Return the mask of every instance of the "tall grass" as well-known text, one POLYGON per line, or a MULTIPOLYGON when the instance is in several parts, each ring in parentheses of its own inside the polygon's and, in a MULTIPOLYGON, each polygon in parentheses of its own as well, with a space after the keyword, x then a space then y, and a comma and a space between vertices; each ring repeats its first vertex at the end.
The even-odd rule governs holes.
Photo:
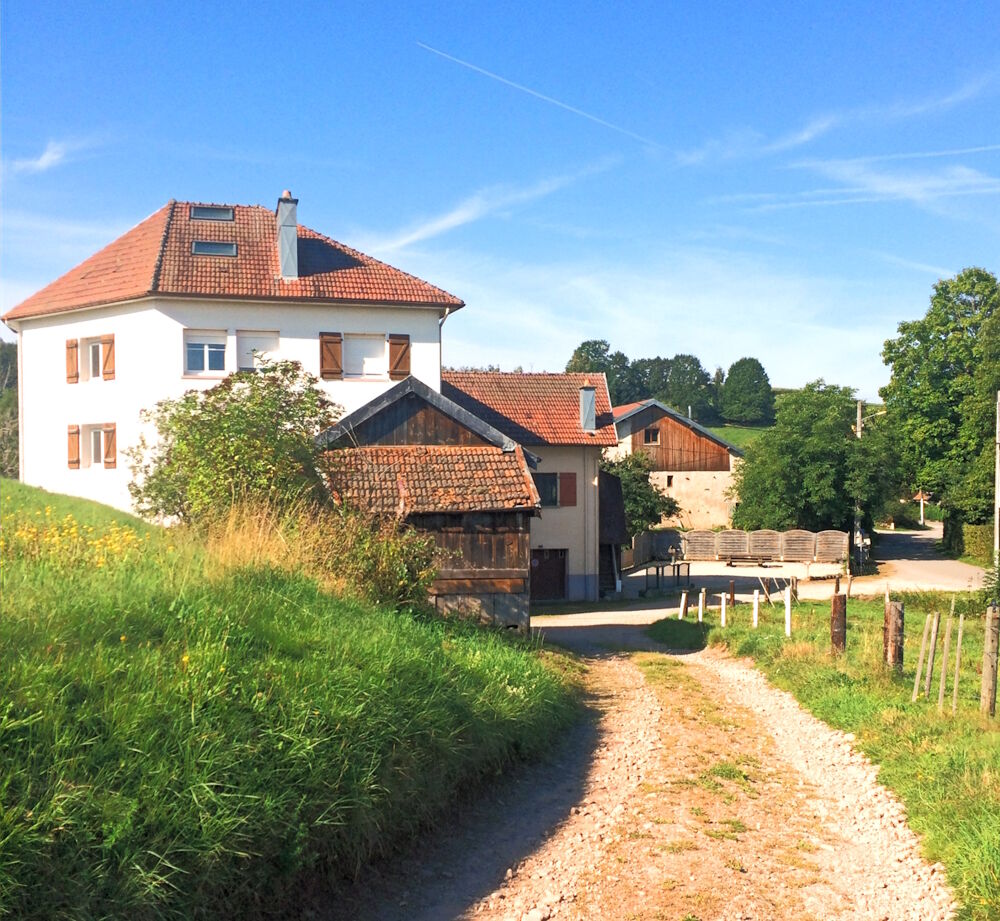
MULTIPOLYGON (((938 595, 905 595, 904 668, 900 676, 881 665, 883 610, 882 601, 849 601, 846 654, 833 657, 830 651, 829 604, 798 604, 793 611, 793 638, 784 637, 784 608, 762 604, 759 630, 751 629, 749 604, 729 612, 729 627, 720 628, 715 610, 710 613, 706 642, 726 647, 736 654, 750 656, 775 684, 793 693, 812 713, 834 727, 856 734, 856 745, 881 766, 879 778, 905 802, 911 827, 921 835, 926 857, 942 862, 962 905, 960 916, 978 921, 1000 920, 1000 722, 982 719, 978 710, 983 641, 983 616, 977 598, 960 595, 957 607, 967 610, 963 642, 958 714, 951 716, 952 670, 949 674, 944 715, 936 710, 945 624, 950 599, 938 595), (943 613, 930 700, 910 701, 926 614, 936 609, 943 613)), ((651 629, 655 638, 672 645, 693 645, 698 636, 692 625, 663 620, 651 629)), ((953 670, 957 623, 952 635, 950 665, 953 670)))
POLYGON ((0 915, 28 919, 280 917, 297 914, 304 891, 322 889, 432 820, 463 786, 503 770, 514 759, 539 752, 576 713, 572 690, 529 644, 465 625, 422 618, 326 590, 315 577, 296 571, 294 556, 275 562, 262 529, 257 543, 237 552, 249 523, 208 537, 208 550, 190 533, 149 528, 116 513, 3 483, 0 588, 0 915), (93 564, 100 541, 105 562, 93 564))

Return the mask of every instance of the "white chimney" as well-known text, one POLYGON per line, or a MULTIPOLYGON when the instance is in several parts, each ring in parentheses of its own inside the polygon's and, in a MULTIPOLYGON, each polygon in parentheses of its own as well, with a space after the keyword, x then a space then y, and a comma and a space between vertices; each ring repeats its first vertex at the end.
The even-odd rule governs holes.
POLYGON ((298 199, 292 198, 289 190, 284 190, 278 201, 276 211, 277 241, 280 269, 280 273, 283 279, 290 280, 298 278, 298 247, 297 224, 297 209, 298 199))
POLYGON ((586 432, 594 432, 596 429, 596 388, 586 380, 579 392, 580 396, 580 420, 581 428, 586 432))

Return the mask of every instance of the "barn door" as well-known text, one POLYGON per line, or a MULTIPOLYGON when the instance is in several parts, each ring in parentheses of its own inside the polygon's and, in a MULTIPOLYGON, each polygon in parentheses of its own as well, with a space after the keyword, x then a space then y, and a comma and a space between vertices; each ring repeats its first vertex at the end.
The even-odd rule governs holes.
POLYGON ((537 549, 532 551, 530 587, 530 600, 556 600, 566 598, 566 567, 567 551, 563 549, 537 549))

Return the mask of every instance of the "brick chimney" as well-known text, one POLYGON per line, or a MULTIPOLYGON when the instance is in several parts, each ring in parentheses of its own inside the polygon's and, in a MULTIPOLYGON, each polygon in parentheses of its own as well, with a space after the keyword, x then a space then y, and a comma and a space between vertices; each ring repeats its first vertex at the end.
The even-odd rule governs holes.
POLYGON ((580 407, 580 420, 581 428, 586 432, 594 432, 596 429, 596 389, 587 379, 579 389, 580 407))
POLYGON ((298 278, 297 199, 291 197, 291 192, 285 189, 278 201, 276 211, 277 245, 279 257, 280 273, 284 280, 292 280, 298 278))

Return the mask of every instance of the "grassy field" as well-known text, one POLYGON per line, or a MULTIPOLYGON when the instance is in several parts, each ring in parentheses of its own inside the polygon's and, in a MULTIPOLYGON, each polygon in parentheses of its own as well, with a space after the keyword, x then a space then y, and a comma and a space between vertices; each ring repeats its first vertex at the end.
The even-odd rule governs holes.
MULTIPOLYGON (((958 714, 951 716, 952 672, 949 676, 945 712, 939 715, 936 707, 948 598, 927 595, 905 597, 904 671, 899 677, 881 667, 883 603, 850 601, 846 655, 833 658, 830 653, 829 604, 799 604, 793 611, 793 638, 784 639, 784 608, 762 605, 761 627, 753 632, 749 604, 736 607, 725 630, 718 626, 716 610, 704 625, 667 619, 651 627, 653 637, 676 648, 699 648, 706 643, 724 645, 734 654, 750 656, 775 684, 792 692, 812 713, 830 725, 856 734, 856 745, 881 766, 880 780, 905 802, 911 827, 922 837, 926 857, 944 863, 950 881, 963 905, 961 917, 981 921, 1000 919, 1000 721, 983 721, 978 711, 984 623, 979 604, 963 597, 958 603, 968 611, 963 642, 958 714), (930 700, 910 701, 925 617, 936 608, 943 614, 930 700)), ((952 637, 952 669, 957 628, 952 637)))
POLYGON ((770 427, 766 426, 752 426, 729 424, 709 427, 710 431, 738 448, 744 448, 770 427))
POLYGON ((298 916, 309 898, 430 821, 464 788, 497 775, 513 760, 542 751, 577 712, 572 683, 561 672, 564 661, 498 633, 396 611, 326 593, 309 577, 267 566, 219 567, 189 535, 154 528, 106 508, 1 481, 0 496, 0 915, 28 919, 153 919, 298 916))

